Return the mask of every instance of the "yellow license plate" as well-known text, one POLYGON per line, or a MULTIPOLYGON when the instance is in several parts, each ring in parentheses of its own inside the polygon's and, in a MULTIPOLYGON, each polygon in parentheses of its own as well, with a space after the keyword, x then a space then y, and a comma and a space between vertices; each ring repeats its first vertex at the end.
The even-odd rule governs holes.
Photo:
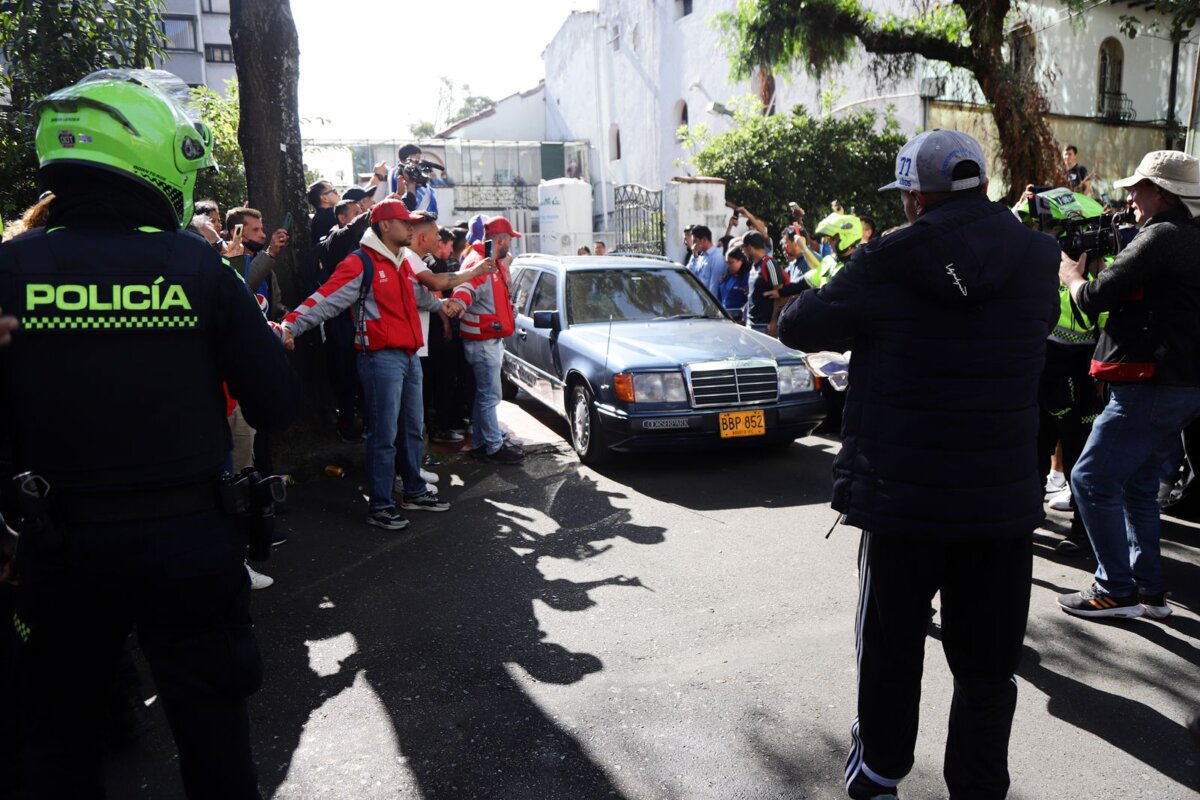
POLYGON ((719 415, 719 429, 721 438, 729 438, 765 435, 765 419, 763 410, 751 410, 753 411, 725 412, 719 415))

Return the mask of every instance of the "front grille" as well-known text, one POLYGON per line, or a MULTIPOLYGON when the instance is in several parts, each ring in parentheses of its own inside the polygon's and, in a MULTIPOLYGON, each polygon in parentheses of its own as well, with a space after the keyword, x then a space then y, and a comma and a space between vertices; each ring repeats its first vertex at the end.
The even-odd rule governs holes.
POLYGON ((697 365, 687 371, 693 407, 704 407, 757 404, 776 401, 778 397, 777 369, 773 362, 756 362, 697 365))

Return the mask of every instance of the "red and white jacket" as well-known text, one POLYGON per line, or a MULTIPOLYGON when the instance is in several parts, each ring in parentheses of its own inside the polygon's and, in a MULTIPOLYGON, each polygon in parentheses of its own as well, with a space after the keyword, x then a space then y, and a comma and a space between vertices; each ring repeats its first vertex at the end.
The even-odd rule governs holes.
POLYGON ((427 269, 418 259, 405 260, 403 249, 395 256, 369 227, 360 244, 372 262, 373 280, 365 298, 363 319, 359 318, 359 298, 364 272, 361 259, 353 253, 340 262, 331 277, 284 319, 284 325, 296 337, 349 309, 355 325, 355 345, 357 349, 372 351, 392 348, 415 354, 425 342, 414 293, 414 263, 421 265, 419 271, 427 269))
MULTIPOLYGON (((462 303, 466 309, 460 317, 460 337, 465 340, 480 340, 506 338, 514 333, 513 309, 509 293, 507 268, 497 259, 497 272, 479 276, 457 287, 451 298, 462 303)), ((469 270, 485 259, 483 244, 477 243, 463 261, 460 270, 469 270)))

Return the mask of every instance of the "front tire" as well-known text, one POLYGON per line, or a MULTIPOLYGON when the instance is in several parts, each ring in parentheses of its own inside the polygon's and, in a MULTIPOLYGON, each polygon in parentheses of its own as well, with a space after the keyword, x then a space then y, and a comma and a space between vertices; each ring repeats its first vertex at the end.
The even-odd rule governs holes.
POLYGON ((604 431, 600 423, 591 392, 584 383, 575 383, 571 389, 569 402, 572 444, 581 461, 589 466, 593 466, 608 460, 611 456, 604 431))

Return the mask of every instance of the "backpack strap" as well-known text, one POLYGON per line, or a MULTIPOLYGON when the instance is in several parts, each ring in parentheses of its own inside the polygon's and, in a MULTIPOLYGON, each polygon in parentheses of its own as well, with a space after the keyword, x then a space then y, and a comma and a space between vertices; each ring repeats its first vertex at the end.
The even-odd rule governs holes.
POLYGON ((363 273, 356 305, 356 333, 364 351, 367 349, 367 335, 365 313, 366 299, 372 288, 374 275, 374 269, 369 255, 360 247, 353 252, 361 261, 363 266, 363 273))

